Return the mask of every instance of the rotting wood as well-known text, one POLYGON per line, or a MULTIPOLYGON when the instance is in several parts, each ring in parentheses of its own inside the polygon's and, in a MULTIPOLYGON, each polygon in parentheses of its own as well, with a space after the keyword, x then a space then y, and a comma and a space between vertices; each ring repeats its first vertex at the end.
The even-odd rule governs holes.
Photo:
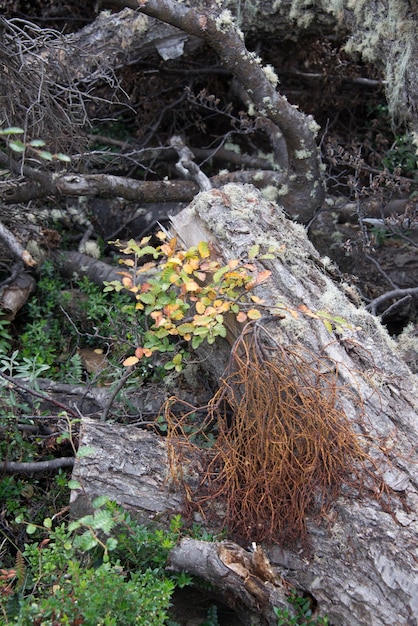
MULTIPOLYGON (((320 257, 308 240, 304 228, 288 220, 280 208, 265 199, 251 186, 226 185, 223 189, 200 193, 191 205, 173 220, 176 231, 188 247, 203 239, 212 241, 218 255, 224 259, 243 258, 253 244, 274 245, 278 252, 275 260, 260 262, 273 273, 269 282, 256 288, 255 294, 264 299, 272 313, 279 302, 286 317, 269 324, 269 330, 282 346, 300 346, 334 362, 341 387, 341 405, 354 427, 381 444, 371 448, 375 463, 392 494, 390 511, 365 492, 358 498, 343 493, 334 504, 328 515, 318 523, 308 520, 310 546, 308 551, 271 544, 264 546, 272 562, 290 584, 311 594, 334 625, 372 626, 414 625, 418 611, 418 462, 416 444, 418 437, 417 380, 397 354, 396 345, 376 318, 351 301, 352 290, 349 286, 335 283, 329 261, 320 257), (326 311, 330 316, 343 318, 347 323, 330 332, 321 320, 303 313, 326 311), (296 317, 285 310, 297 312, 296 317)), ((164 440, 150 432, 145 439, 131 432, 132 442, 127 450, 125 438, 119 440, 119 426, 86 421, 83 425, 81 445, 92 444, 97 452, 76 462, 74 474, 88 494, 106 493, 146 516, 150 513, 149 501, 153 502, 151 515, 169 516, 181 510, 181 497, 168 482, 167 448, 164 440)), ((224 370, 231 348, 226 342, 205 354, 205 365, 220 373, 224 370)), ((196 477, 191 476, 191 491, 196 477)))

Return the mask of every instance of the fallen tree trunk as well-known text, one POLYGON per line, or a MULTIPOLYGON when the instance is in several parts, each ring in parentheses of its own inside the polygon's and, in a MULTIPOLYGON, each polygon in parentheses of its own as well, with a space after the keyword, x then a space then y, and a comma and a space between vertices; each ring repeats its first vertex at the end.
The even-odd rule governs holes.
MULTIPOLYGON (((238 258, 244 259, 253 245, 276 248, 276 259, 256 261, 271 272, 271 280, 255 288, 255 294, 265 301, 267 322, 260 321, 260 329, 269 337, 259 341, 258 348, 265 354, 282 354, 284 372, 293 362, 295 372, 292 384, 301 384, 298 400, 292 404, 298 416, 305 397, 316 399, 309 405, 313 414, 317 410, 315 403, 328 402, 333 388, 336 403, 327 405, 331 412, 337 409, 359 435, 367 455, 366 461, 355 471, 366 472, 363 488, 355 492, 345 484, 322 516, 307 514, 308 543, 288 546, 283 535, 281 543, 264 542, 272 563, 290 584, 311 594, 334 625, 391 626, 395 624, 415 624, 418 611, 418 530, 417 379, 398 356, 395 343, 376 319, 360 305, 352 288, 336 281, 329 261, 320 257, 308 240, 304 228, 288 220, 278 206, 267 201, 252 186, 231 185, 199 194, 190 206, 174 218, 174 228, 187 247, 202 240, 212 241, 216 252, 226 261, 238 258), (314 386, 313 379, 319 381, 319 394, 309 396, 314 386)), ((85 420, 82 427, 81 444, 93 446, 95 452, 75 463, 74 477, 82 484, 85 498, 104 493, 150 518, 164 518, 182 510, 181 487, 174 483, 167 441, 152 433, 141 433, 124 427, 85 420)), ((205 353, 205 365, 221 377, 231 356, 231 345, 226 342, 205 353)), ((192 497, 204 472, 193 457, 183 459, 187 472, 187 493, 192 497)), ((287 393, 285 389, 274 406, 263 405, 281 420, 290 415, 280 403, 287 393)), ((230 343, 241 333, 242 327, 234 321, 230 327, 230 343)), ((266 481, 263 488, 269 497, 274 497, 266 481)), ((237 358, 243 357, 235 345, 233 352, 237 358)), ((231 386, 233 380, 227 373, 224 378, 231 386)), ((266 623, 274 623, 264 611, 266 623)), ((260 516, 264 512, 260 497, 260 516)))

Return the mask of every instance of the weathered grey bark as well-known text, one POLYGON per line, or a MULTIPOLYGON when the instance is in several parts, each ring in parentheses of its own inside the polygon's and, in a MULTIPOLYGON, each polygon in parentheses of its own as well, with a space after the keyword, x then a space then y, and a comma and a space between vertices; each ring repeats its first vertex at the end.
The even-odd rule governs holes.
MULTIPOLYGON (((418 436, 417 379, 399 358, 396 347, 376 318, 350 300, 354 293, 345 285, 337 286, 331 276, 328 260, 321 259, 307 238, 304 228, 288 220, 276 205, 263 199, 259 192, 250 186, 227 185, 223 189, 202 193, 175 221, 175 228, 187 245, 203 240, 212 240, 224 260, 243 257, 255 242, 267 246, 274 244, 279 251, 275 261, 261 261, 272 273, 271 279, 256 289, 256 294, 264 299, 273 314, 278 303, 297 313, 297 318, 289 314, 283 319, 272 319, 267 328, 282 346, 301 347, 336 363, 341 385, 341 403, 348 418, 368 436, 381 442, 371 450, 382 477, 394 494, 389 513, 365 493, 360 497, 341 496, 321 524, 309 523, 311 552, 306 554, 273 545, 267 547, 269 556, 290 583, 311 593, 334 625, 367 626, 413 625, 417 623, 418 605, 417 515, 418 511, 418 462, 416 444, 418 436), (339 316, 347 321, 331 333, 321 321, 297 312, 303 303, 312 312, 326 311, 331 317, 339 316)), ((108 493, 122 503, 152 515, 168 515, 181 510, 181 497, 166 480, 168 475, 167 452, 163 440, 154 434, 129 432, 122 427, 87 422, 83 426, 81 442, 96 449, 92 456, 77 460, 74 472, 87 494, 108 493)), ((211 368, 221 372, 230 354, 227 343, 222 348, 206 352, 211 368)), ((233 336, 240 328, 230 327, 233 336)), ((192 489, 196 477, 190 476, 192 489)))

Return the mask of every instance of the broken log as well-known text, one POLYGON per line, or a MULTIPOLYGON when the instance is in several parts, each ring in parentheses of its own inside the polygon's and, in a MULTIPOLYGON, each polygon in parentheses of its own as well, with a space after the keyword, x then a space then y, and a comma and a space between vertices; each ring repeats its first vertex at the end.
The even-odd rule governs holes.
MULTIPOLYGON (((352 491, 346 476, 328 507, 306 516, 307 542, 288 544, 282 535, 280 542, 264 541, 263 545, 272 563, 289 584, 310 594, 334 625, 370 626, 414 625, 418 611, 418 455, 416 445, 418 437, 417 378, 400 359, 396 345, 376 318, 362 306, 353 288, 340 281, 328 258, 321 258, 308 239, 304 227, 288 220, 280 207, 264 198, 254 187, 230 184, 221 189, 202 193, 173 220, 173 228, 188 247, 206 239, 223 260, 246 259, 250 248, 257 243, 261 249, 276 248, 275 259, 257 260, 259 267, 271 271, 271 279, 255 288, 254 293, 264 300, 264 317, 259 326, 263 335, 258 347, 264 355, 283 356, 283 372, 296 363, 293 384, 300 384, 299 399, 292 404, 297 414, 306 398, 329 401, 328 407, 351 425, 365 451, 366 459, 354 456, 359 462, 358 473, 365 472, 363 487, 352 491), (316 380, 323 394, 310 396, 316 380)), ((182 510, 181 485, 173 482, 172 446, 156 434, 139 432, 131 428, 85 420, 82 425, 81 445, 91 445, 95 452, 76 461, 73 475, 82 485, 85 497, 106 493, 143 516, 165 518, 182 510)), ((243 330, 234 320, 229 327, 230 339, 206 350, 204 366, 218 373, 219 379, 231 384, 231 345, 243 330)), ((199 480, 198 464, 184 458, 188 497, 194 494, 199 480)), ((278 399, 275 406, 264 405, 278 421, 289 415, 278 399)), ((265 483, 265 493, 273 497, 265 483)), ((308 470, 302 459, 301 470, 308 470)))

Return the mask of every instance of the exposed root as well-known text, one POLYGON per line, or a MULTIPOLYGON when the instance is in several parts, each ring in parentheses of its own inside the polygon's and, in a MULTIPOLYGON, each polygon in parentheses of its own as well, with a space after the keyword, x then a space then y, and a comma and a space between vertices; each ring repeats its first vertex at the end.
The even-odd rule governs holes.
MULTIPOLYGON (((329 358, 315 355, 300 347, 292 349, 278 345, 262 323, 250 324, 236 342, 232 351, 229 370, 222 381, 219 389, 207 408, 207 417, 197 430, 196 417, 191 411, 180 420, 172 415, 168 404, 166 413, 169 424, 169 436, 175 460, 181 451, 179 435, 185 438, 186 446, 196 446, 208 430, 217 431, 215 442, 206 453, 206 468, 199 488, 186 499, 205 510, 213 502, 224 502, 225 512, 224 523, 230 533, 252 541, 271 539, 284 543, 306 538, 306 519, 321 517, 340 494, 343 485, 359 494, 373 476, 372 465, 361 434, 355 432, 354 426, 346 417, 339 398, 346 390, 339 385, 337 366, 329 358), (191 416, 195 419, 193 431, 191 416)), ((360 418, 363 406, 359 400, 360 418)), ((182 463, 178 457, 177 470, 182 463)))

